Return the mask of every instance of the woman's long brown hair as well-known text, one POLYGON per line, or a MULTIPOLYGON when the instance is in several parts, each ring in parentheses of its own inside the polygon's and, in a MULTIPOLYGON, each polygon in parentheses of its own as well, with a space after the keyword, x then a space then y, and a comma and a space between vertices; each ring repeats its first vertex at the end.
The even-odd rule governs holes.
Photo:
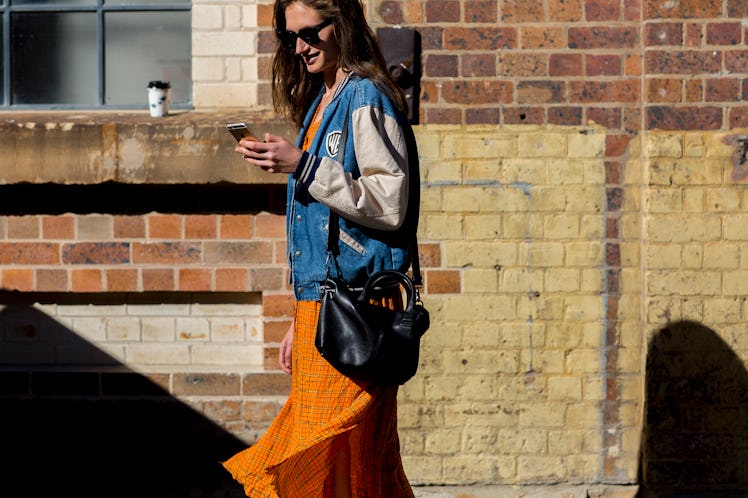
MULTIPOLYGON (((366 20, 360 0, 276 0, 274 7, 274 29, 282 31, 286 29, 285 11, 292 3, 299 2, 319 12, 323 19, 332 19, 336 38, 339 46, 339 66, 361 77, 368 78, 390 98, 401 111, 406 112, 407 106, 403 93, 392 78, 389 73, 373 32, 366 20)), ((323 84, 322 75, 308 73, 302 59, 296 55, 294 51, 279 43, 273 59, 272 92, 275 110, 287 117, 298 127, 302 126, 304 117, 323 84)))

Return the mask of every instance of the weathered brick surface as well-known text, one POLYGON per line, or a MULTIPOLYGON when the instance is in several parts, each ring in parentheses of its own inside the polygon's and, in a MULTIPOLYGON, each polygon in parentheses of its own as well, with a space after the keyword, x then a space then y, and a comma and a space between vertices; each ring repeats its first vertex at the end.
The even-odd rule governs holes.
POLYGON ((689 0, 677 3, 659 2, 645 2, 644 18, 711 18, 719 16, 722 6, 722 2, 718 0, 689 0))
MULTIPOLYGON (((443 187, 435 169, 426 170, 427 192, 441 194, 424 198, 421 241, 442 241, 441 269, 427 269, 427 299, 434 325, 425 338, 420 374, 403 388, 401 398, 401 433, 406 444, 405 457, 409 472, 424 483, 457 482, 468 474, 482 481, 517 482, 563 476, 590 476, 603 470, 599 444, 568 446, 575 458, 562 457, 563 449, 551 457, 546 455, 562 427, 603 434, 598 406, 606 376, 599 369, 604 312, 599 297, 606 261, 599 241, 588 241, 590 235, 586 223, 602 226, 601 206, 606 202, 605 133, 581 133, 579 129, 506 127, 460 128, 426 126, 417 136, 423 143, 438 142, 447 157, 465 163, 465 173, 443 187), (419 465, 436 457, 442 464, 426 472, 419 465), (423 446, 416 444, 419 434, 426 434, 423 446), (490 462, 489 466, 475 465, 476 460, 490 462)), ((637 433, 637 418, 614 408, 609 424, 616 427, 616 437, 606 444, 620 451, 619 439, 637 433)), ((635 476, 636 447, 627 449, 611 465, 612 472, 635 476)), ((612 391, 613 404, 625 396, 612 391)), ((620 258, 609 258, 608 264, 620 264, 620 258)))
MULTIPOLYGON (((612 104, 642 106, 667 104, 668 116, 695 109, 683 105, 716 102, 728 106, 745 99, 739 75, 748 73, 744 0, 716 1, 667 2, 628 0, 621 2, 598 0, 553 1, 548 3, 510 1, 438 0, 416 3, 403 0, 392 0, 370 7, 372 26, 403 25, 416 28, 421 33, 424 63, 421 90, 420 122, 433 124, 524 123, 582 124, 590 120, 620 130, 623 123, 601 122, 591 108, 600 101, 612 104), (580 103, 581 120, 562 118, 556 106, 580 103), (528 118, 519 120, 516 109, 501 109, 505 105, 541 104, 542 108, 524 113, 528 118), (536 88, 540 81, 561 89, 549 99, 527 89, 536 88), (469 77, 457 87, 465 98, 455 97, 454 77, 469 77), (627 76, 645 77, 634 89, 627 76), (499 98, 492 89, 500 85, 505 89, 499 98), (499 52, 495 60, 486 57, 486 51, 499 52), (645 81, 651 77, 660 78, 664 85, 645 81)), ((269 28, 271 15, 268 4, 249 4, 242 12, 249 16, 240 23, 247 32, 258 35, 257 54, 272 52, 276 42, 269 28)), ((718 129, 745 126, 745 111, 734 109, 711 124, 718 129)), ((234 33, 229 22, 196 27, 197 31, 234 33)), ((670 120, 647 123, 654 128, 685 129, 670 120)), ((196 87, 213 80, 207 66, 204 76, 196 75, 196 87)), ((256 82, 259 89, 268 83, 269 72, 261 73, 256 82)), ((261 106, 271 107, 267 96, 253 99, 261 106)), ((207 92, 203 105, 210 103, 207 92)))
POLYGON ((645 373, 646 407, 643 440, 643 481, 651 487, 662 489, 745 489, 748 476, 730 462, 744 458, 745 453, 738 443, 744 436, 744 428, 731 422, 733 416, 741 418, 745 415, 742 400, 746 377, 744 363, 748 349, 735 335, 744 332, 745 309, 739 302, 744 290, 744 258, 740 255, 748 233, 743 228, 744 216, 745 184, 731 175, 740 166, 728 137, 717 133, 692 132, 672 133, 648 133, 646 139, 651 158, 647 164, 649 184, 646 194, 647 231, 644 235, 643 252, 647 281, 644 324, 649 340, 645 373))
MULTIPOLYGON (((493 464, 471 468, 470 475, 484 482, 521 482, 550 474, 592 480, 600 471, 600 444, 574 448, 574 459, 565 459, 562 452, 546 458, 552 434, 568 424, 595 435, 603 433, 598 411, 590 403, 604 398, 602 385, 616 379, 599 371, 604 313, 599 292, 618 286, 600 283, 610 271, 602 265, 621 265, 616 246, 609 243, 605 252, 589 238, 603 236, 603 208, 619 212, 624 204, 616 190, 604 187, 606 179, 621 179, 606 150, 610 142, 601 128, 508 127, 478 125, 417 128, 424 164, 423 213, 420 238, 426 302, 432 312, 433 328, 424 340, 420 375, 403 388, 401 403, 403 440, 412 441, 427 433, 423 445, 403 448, 407 465, 430 461, 429 469, 408 468, 413 480, 425 483, 461 482, 464 458, 475 453, 493 464), (499 454, 491 453, 492 441, 501 441, 499 454), (586 330, 582 341, 573 331, 586 330)), ((55 318, 94 343, 113 364, 120 362, 146 371, 164 369, 174 375, 166 386, 176 396, 203 406, 205 397, 260 407, 261 397, 286 395, 288 378, 280 373, 238 381, 241 368, 277 371, 277 343, 287 329, 294 304, 286 283, 282 216, 264 213, 226 217, 150 213, 138 216, 60 215, 64 223, 90 226, 84 241, 58 239, 54 245, 54 263, 26 264, 25 273, 3 269, 3 285, 36 286, 40 289, 111 295, 103 305, 55 308, 55 318), (245 313, 244 302, 254 292, 263 293, 252 325, 233 320, 235 313, 245 313), (215 291, 231 293, 208 299, 207 309, 177 296, 215 291), (147 299, 150 292, 170 292, 161 306, 147 299), (91 239, 96 233, 116 237, 116 243, 91 239), (119 293, 144 297, 126 305, 119 293), (216 313, 206 316, 201 310, 214 308, 216 313)), ((274 401, 267 410, 247 409, 248 425, 237 425, 235 406, 215 404, 209 412, 225 427, 248 441, 256 438, 278 408, 274 401)), ((636 423, 626 411, 609 409, 609 424, 622 439, 636 423)), ((617 449, 619 455, 610 468, 629 477, 636 467, 634 453, 617 449)), ((15 345, 4 350, 17 362, 23 359, 15 345)), ((625 395, 609 390, 613 408, 625 395)), ((605 444, 618 448, 618 437, 605 444)), ((45 214, 45 221, 52 226, 55 218, 45 214)))
MULTIPOLYGON (((366 5, 374 27, 398 23, 418 29, 424 50, 418 137, 423 168, 421 254, 432 327, 424 339, 419 374, 401 389, 399 419, 406 467, 413 482, 432 484, 636 483, 639 467, 647 485, 718 486, 722 492, 746 489, 744 437, 745 372, 748 275, 745 180, 748 174, 740 147, 748 126, 748 41, 745 24, 746 1, 554 0, 543 2, 461 0, 387 1, 366 5)), ((247 442, 255 441, 275 415, 288 391, 288 377, 277 371, 277 346, 290 324, 293 308, 285 260, 283 215, 248 208, 241 212, 53 214, 4 212, 0 219, 0 283, 7 299, 35 291, 46 293, 27 316, 11 306, 4 307, 1 396, 26 396, 36 388, 51 394, 92 397, 98 384, 123 395, 148 394, 136 381, 95 377, 130 366, 158 380, 157 384, 247 442), (31 378, 38 367, 72 371, 73 376, 31 378)), ((230 146, 210 162, 225 173, 206 180, 203 164, 186 169, 182 149, 196 150, 218 141, 185 114, 163 122, 81 127, 47 123, 18 128, 0 138, 8 178, 22 181, 95 183, 114 179, 97 162, 116 163, 119 181, 264 181, 231 173, 230 146), (55 171, 39 150, 23 150, 18 141, 64 141, 71 130, 85 144, 74 154, 58 154, 55 171), (141 171, 125 169, 126 147, 114 154, 116 140, 144 143, 145 137, 162 148, 141 171)), ((237 118, 252 106, 270 109, 270 56, 275 46, 269 2, 193 1, 193 92, 196 108, 229 108, 237 118)))

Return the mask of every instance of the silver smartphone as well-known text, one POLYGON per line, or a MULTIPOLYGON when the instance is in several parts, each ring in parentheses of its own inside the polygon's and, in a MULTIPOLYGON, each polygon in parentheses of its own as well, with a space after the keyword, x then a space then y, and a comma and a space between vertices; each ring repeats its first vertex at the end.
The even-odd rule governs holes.
POLYGON ((244 139, 249 139, 255 141, 260 141, 257 137, 249 128, 245 123, 231 123, 226 125, 227 130, 233 135, 237 142, 244 139))

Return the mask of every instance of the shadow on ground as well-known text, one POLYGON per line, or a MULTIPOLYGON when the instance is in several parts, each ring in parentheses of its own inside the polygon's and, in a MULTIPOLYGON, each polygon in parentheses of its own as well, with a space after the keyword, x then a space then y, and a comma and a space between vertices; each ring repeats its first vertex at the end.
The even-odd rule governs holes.
MULTIPOLYGON (((714 331, 697 322, 682 321, 670 324, 657 332, 649 344, 646 366, 645 412, 640 465, 641 497, 717 497, 748 496, 748 372, 733 348, 714 331)), ((726 339, 736 344, 745 343, 745 329, 723 332, 726 339)))
POLYGON ((120 365, 111 357, 32 306, 8 305, 0 313, 0 436, 0 496, 11 498, 204 498, 244 496, 241 490, 219 463, 245 447, 244 443, 177 399, 147 378, 120 365), (73 371, 60 365, 77 367, 73 371))

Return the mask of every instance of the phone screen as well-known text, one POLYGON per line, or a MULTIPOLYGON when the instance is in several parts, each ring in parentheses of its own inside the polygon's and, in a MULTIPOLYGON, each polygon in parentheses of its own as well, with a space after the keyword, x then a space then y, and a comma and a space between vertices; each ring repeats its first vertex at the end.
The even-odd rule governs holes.
POLYGON ((252 133, 248 126, 244 123, 231 123, 226 126, 227 130, 233 135, 237 142, 243 139, 250 139, 255 141, 259 141, 254 133, 252 133))

